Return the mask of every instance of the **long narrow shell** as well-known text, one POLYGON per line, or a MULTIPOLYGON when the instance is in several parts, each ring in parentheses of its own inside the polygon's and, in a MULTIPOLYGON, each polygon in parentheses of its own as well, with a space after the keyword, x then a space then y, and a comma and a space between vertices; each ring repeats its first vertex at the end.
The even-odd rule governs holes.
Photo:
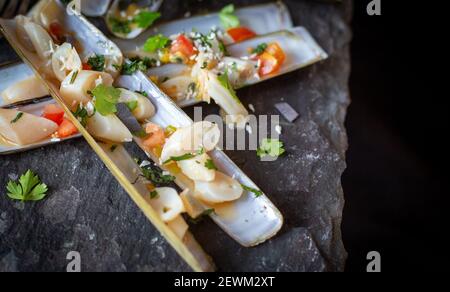
MULTIPOLYGON (((216 209, 216 213, 210 216, 222 229, 238 242, 244 246, 255 246, 267 240, 272 237, 279 231, 283 224, 283 218, 279 211, 264 194, 256 198, 254 194, 248 191, 244 191, 238 200, 230 203, 228 207, 217 205, 207 205, 194 198, 195 183, 182 173, 172 173, 176 178, 176 183, 184 190, 188 190, 182 197, 185 203, 187 212, 193 216, 198 215, 200 211, 212 208, 216 209)), ((150 121, 159 125, 164 128, 171 125, 177 128, 189 128, 193 123, 191 119, 181 110, 154 84, 141 72, 139 72, 132 76, 123 76, 116 81, 119 86, 134 90, 145 91, 154 105, 158 110, 155 116, 150 121)), ((234 177, 236 181, 251 188, 259 189, 222 151, 216 149, 208 153, 219 171, 230 177, 234 177)), ((135 139, 142 149, 146 149, 141 140, 135 137, 135 139)), ((148 153, 155 162, 160 162, 160 158, 148 153)), ((177 153, 174 147, 174 153, 177 153)))
MULTIPOLYGON (((258 34, 264 34, 293 27, 289 12, 286 6, 280 2, 277 3, 265 4, 236 9, 236 14, 241 21, 243 26, 250 28, 258 34)), ((142 47, 147 39, 152 35, 160 33, 167 36, 180 33, 181 31, 190 32, 194 29, 199 32, 203 33, 207 33, 214 27, 222 27, 217 12, 212 14, 202 15, 167 22, 153 27, 132 41, 120 39, 112 39, 122 50, 126 54, 129 52, 135 51, 136 47, 142 47)))

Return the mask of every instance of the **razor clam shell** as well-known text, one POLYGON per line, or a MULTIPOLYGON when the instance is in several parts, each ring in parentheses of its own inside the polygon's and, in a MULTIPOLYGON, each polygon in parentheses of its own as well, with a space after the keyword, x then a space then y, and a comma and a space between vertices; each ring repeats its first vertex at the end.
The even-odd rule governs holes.
MULTIPOLYGON (((281 228, 283 224, 283 217, 279 211, 268 198, 265 194, 257 198, 254 194, 245 190, 243 194, 239 200, 228 203, 232 211, 232 215, 229 214, 223 215, 219 213, 210 215, 213 220, 217 224, 230 236, 242 245, 248 247, 257 245, 273 237, 281 228)), ((142 72, 138 72, 131 76, 121 76, 116 81, 116 85, 134 91, 144 91, 148 94, 151 101, 157 109, 156 115, 149 120, 165 128, 170 125, 177 127, 185 127, 190 125, 194 122, 167 96, 152 82, 142 72)), ((209 153, 215 164, 221 172, 233 177, 241 183, 252 188, 258 189, 254 182, 220 150, 216 149, 209 153)), ((184 190, 189 186, 176 180, 176 183, 184 190)), ((145 151, 138 138, 136 138, 138 145, 145 151)), ((159 162, 147 152, 147 155, 159 164, 159 162)), ((211 207, 203 204, 206 209, 211 207)))
MULTIPOLYGON (((215 268, 209 257, 209 256, 203 252, 198 244, 191 235, 181 241, 175 234, 159 217, 149 204, 145 203, 140 193, 122 172, 116 162, 111 160, 100 145, 80 124, 66 106, 63 107, 66 113, 92 148, 104 163, 118 181, 146 216, 161 233, 171 245, 194 271, 209 271, 215 268)), ((64 8, 62 12, 63 18, 69 18, 65 20, 66 27, 75 31, 81 31, 82 35, 77 35, 78 39, 82 45, 90 46, 94 52, 102 53, 105 50, 110 50, 110 41, 102 34, 82 16, 76 15, 67 15, 64 8), (92 36, 97 37, 98 42, 88 43, 92 36), (80 27, 69 26, 70 24, 80 27), (91 36, 89 30, 93 33, 91 36), (95 45, 99 46, 97 49, 95 45)), ((16 34, 16 22, 13 20, 0 19, 0 29, 22 59, 33 68, 36 73, 40 72, 39 65, 42 63, 36 55, 26 50, 18 40, 16 34)), ((49 80, 39 73, 40 76, 49 88, 52 95, 60 104, 65 105, 59 94, 59 89, 49 80)), ((123 153, 122 162, 133 158, 127 153, 123 153)), ((42 145, 34 145, 34 147, 38 147, 42 145)))
MULTIPOLYGON (((244 84, 243 87, 259 83, 308 66, 328 58, 328 54, 320 47, 307 30, 303 27, 296 27, 289 30, 281 31, 260 36, 235 44, 226 47, 231 57, 241 58, 249 55, 248 48, 253 48, 262 43, 278 42, 286 54, 286 60, 280 69, 276 74, 269 75, 256 81, 256 82, 244 84)), ((179 107, 185 107, 194 105, 202 101, 194 99, 185 99, 178 102, 179 107)))
POLYGON ((96 17, 104 15, 106 13, 111 2, 111 0, 94 0, 96 1, 88 0, 81 0, 81 10, 84 15, 92 17, 96 17))
MULTIPOLYGON (((10 86, 18 82, 26 79, 34 75, 34 72, 26 64, 22 63, 18 63, 10 65, 0 68, 0 77, 1 75, 0 84, 0 93, 1 93, 10 86)), ((45 98, 49 98, 49 96, 44 97, 26 100, 19 103, 5 105, 3 100, 0 96, 0 107, 11 107, 19 104, 23 104, 32 102, 36 102, 45 98)))
MULTIPOLYGON (((149 206, 150 204, 149 200, 151 200, 145 181, 140 178, 141 171, 140 168, 126 150, 124 146, 119 146, 113 151, 110 150, 111 145, 99 143, 102 148, 111 160, 115 162, 116 165, 124 175, 127 180, 132 183, 138 192, 146 201, 149 206)), ((201 266, 202 271, 215 271, 215 266, 210 257, 205 253, 201 247, 195 240, 191 233, 188 230, 183 239, 183 242, 201 266)))
MULTIPOLYGON (((61 142, 75 138, 81 137, 80 133, 64 139, 55 139, 49 138, 40 142, 28 145, 23 146, 10 144, 6 145, 2 144, 0 139, 0 155, 4 155, 22 152, 53 144, 61 142)), ((45 106, 49 104, 55 104, 56 102, 52 100, 49 101, 41 102, 37 104, 33 104, 29 105, 15 107, 13 108, 23 112, 32 114, 40 117, 42 113, 45 106)))
MULTIPOLYGON (((251 29, 258 34, 265 34, 276 31, 287 29, 293 27, 292 20, 287 7, 280 1, 275 3, 257 5, 236 9, 236 14, 239 18, 242 25, 251 29)), ((194 29, 199 32, 203 33, 207 33, 214 27, 220 27, 220 22, 218 13, 202 15, 167 22, 154 26, 132 41, 120 39, 112 39, 124 53, 135 51, 137 47, 142 47, 147 39, 152 35, 160 33, 167 36, 177 34, 184 31, 189 33, 194 29)))

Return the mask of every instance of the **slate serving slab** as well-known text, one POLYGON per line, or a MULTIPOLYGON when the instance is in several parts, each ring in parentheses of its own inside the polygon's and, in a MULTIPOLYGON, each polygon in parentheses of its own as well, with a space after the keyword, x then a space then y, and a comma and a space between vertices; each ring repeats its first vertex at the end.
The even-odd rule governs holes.
MULTIPOLYGON (((239 95, 246 105, 253 104, 257 114, 278 114, 274 104, 286 101, 301 115, 293 124, 280 117, 283 130, 281 138, 285 143, 288 154, 275 162, 260 162, 253 151, 227 151, 228 155, 265 191, 285 216, 286 224, 278 236, 266 243, 254 248, 242 248, 208 219, 190 227, 196 238, 213 258, 221 271, 343 271, 347 255, 342 242, 340 227, 344 203, 341 176, 345 168, 345 153, 347 149, 347 138, 344 124, 347 108, 350 102, 348 84, 350 69, 349 46, 351 39, 350 23, 352 11, 352 1, 344 1, 340 4, 286 0, 295 24, 305 26, 330 56, 326 62, 238 91, 239 95)), ((150 224, 82 139, 78 139, 21 154, 0 157, 0 271, 65 271, 67 263, 66 256, 69 251, 80 251, 82 271, 189 271, 190 269, 150 224), (28 169, 34 169, 51 189, 46 200, 36 203, 13 202, 5 196, 4 185, 28 169)), ((189 10, 192 14, 218 9, 232 1, 190 1, 172 0, 164 4, 162 11, 166 19, 181 17, 189 10)), ((204 113, 218 113, 217 106, 203 106, 204 113)), ((266 2, 243 0, 234 2, 237 6, 266 2)), ((136 156, 144 157, 140 151, 132 147, 136 156)), ((193 109, 186 109, 192 115, 193 109)))

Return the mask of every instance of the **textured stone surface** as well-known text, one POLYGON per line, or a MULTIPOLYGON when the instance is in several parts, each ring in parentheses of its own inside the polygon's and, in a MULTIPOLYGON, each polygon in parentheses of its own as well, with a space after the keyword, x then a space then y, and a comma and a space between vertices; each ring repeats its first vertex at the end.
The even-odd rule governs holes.
MULTIPOLYGON (((254 152, 227 152, 231 157, 269 196, 284 214, 285 226, 277 237, 256 248, 243 248, 233 241, 208 219, 191 227, 194 234, 222 271, 339 271, 344 269, 346 254, 339 231, 344 203, 340 179, 345 167, 346 135, 343 123, 349 100, 349 94, 347 86, 350 69, 349 55, 351 3, 347 1, 342 6, 309 1, 286 1, 296 24, 305 26, 330 55, 330 60, 240 91, 239 95, 245 104, 253 104, 257 114, 278 114, 273 104, 287 100, 301 115, 292 125, 281 118, 283 130, 282 140, 286 143, 287 155, 275 162, 259 162, 254 152)), ((0 186, 29 168, 34 169, 51 188, 48 198, 42 202, 22 204, 7 199, 2 188, 0 198, 0 271, 64 271, 67 263, 66 254, 70 251, 80 251, 83 271, 189 271, 189 267, 183 262, 146 219, 83 140, 81 139, 29 152, 0 158, 0 186)), ((180 1, 176 4, 162 7, 166 18, 181 17, 187 10, 193 13, 219 8, 230 1, 217 1, 213 4, 199 1, 180 1)), ((217 107, 204 105, 205 113, 217 113, 217 107)), ((238 5, 257 3, 265 1, 233 1, 238 5)), ((131 149, 137 155, 142 156, 138 149, 131 149)))

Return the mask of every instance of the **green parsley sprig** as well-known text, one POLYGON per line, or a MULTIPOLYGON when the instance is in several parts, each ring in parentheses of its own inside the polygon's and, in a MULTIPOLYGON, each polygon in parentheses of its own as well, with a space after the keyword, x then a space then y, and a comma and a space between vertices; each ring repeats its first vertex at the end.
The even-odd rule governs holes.
POLYGON ((48 189, 47 185, 41 182, 38 176, 32 171, 28 170, 25 174, 21 175, 18 181, 9 181, 7 185, 7 196, 14 200, 18 200, 23 202, 28 201, 39 201, 45 198, 47 193, 48 189))

